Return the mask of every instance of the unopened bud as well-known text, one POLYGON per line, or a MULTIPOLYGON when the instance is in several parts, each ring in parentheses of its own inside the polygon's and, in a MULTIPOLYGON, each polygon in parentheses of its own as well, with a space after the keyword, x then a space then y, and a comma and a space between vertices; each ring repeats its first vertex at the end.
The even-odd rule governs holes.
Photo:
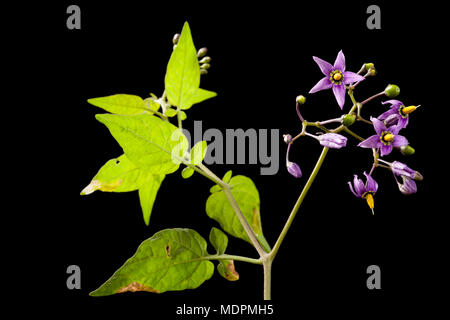
POLYGON ((372 67, 366 72, 368 72, 367 76, 372 76, 376 75, 376 69, 373 67, 372 67))
POLYGON ((411 155, 415 153, 415 149, 409 145, 404 146, 400 147, 400 151, 402 154, 407 156, 411 155))
POLYGON ((283 134, 283 139, 285 143, 290 143, 292 140, 292 136, 289 134, 285 134, 284 136, 283 134))
POLYGON ((177 44, 173 45, 173 50, 175 50, 177 46, 177 44))
POLYGON ((201 63, 210 63, 211 61, 211 57, 207 56, 203 58, 198 62, 201 63))
POLYGON ((200 58, 204 57, 207 53, 208 51, 206 47, 202 47, 204 48, 199 49, 197 53, 197 57, 200 58))
POLYGON ((208 74, 208 71, 204 69, 200 69, 200 73, 201 75, 205 75, 208 74))
POLYGON ((205 63, 201 65, 200 68, 206 70, 208 70, 210 68, 210 64, 206 63, 205 63))
POLYGON ((347 127, 351 126, 355 121, 356 120, 356 116, 352 114, 346 114, 343 118, 342 123, 347 127))
POLYGON ((302 95, 300 95, 296 97, 296 102, 301 105, 305 103, 306 102, 306 98, 302 95))
POLYGON ((385 88, 384 92, 387 97, 392 98, 393 98, 399 95, 400 91, 400 88, 396 85, 390 84, 385 88))
POLYGON ((300 168, 296 163, 288 161, 286 164, 288 172, 292 175, 297 178, 300 178, 302 175, 301 169, 300 168))
POLYGON ((178 33, 176 34, 175 34, 172 40, 173 44, 175 45, 177 44, 179 40, 181 35, 178 33))

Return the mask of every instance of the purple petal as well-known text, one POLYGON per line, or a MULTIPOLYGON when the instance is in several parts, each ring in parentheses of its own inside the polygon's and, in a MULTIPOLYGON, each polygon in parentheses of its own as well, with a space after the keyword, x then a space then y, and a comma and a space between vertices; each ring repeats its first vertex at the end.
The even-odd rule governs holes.
POLYGON ((356 197, 360 197, 361 196, 357 194, 357 192, 356 194, 354 190, 351 182, 348 182, 349 187, 351 191, 356 197))
POLYGON ((363 193, 367 192, 366 191, 365 185, 361 179, 358 179, 357 175, 354 175, 354 177, 353 184, 356 191, 356 195, 359 197, 361 197, 363 193))
POLYGON ((402 176, 406 176, 412 179, 414 179, 416 174, 416 171, 410 168, 405 164, 398 161, 394 161, 391 166, 392 171, 395 175, 402 176))
POLYGON ((397 111, 393 108, 390 108, 390 109, 386 111, 380 115, 378 117, 379 120, 384 120, 388 118, 389 116, 394 114, 398 115, 397 111))
POLYGON ((390 103, 392 105, 390 106, 399 105, 403 105, 403 103, 402 102, 398 100, 392 99, 393 100, 388 100, 381 103, 384 104, 390 103))
POLYGON ((367 188, 366 186, 367 191, 377 192, 378 188, 378 183, 369 175, 364 172, 365 177, 366 175, 367 183, 367 188))
POLYGON ((344 54, 343 53, 341 49, 338 54, 334 63, 334 69, 337 69, 341 71, 342 72, 344 72, 346 67, 345 58, 344 54))
POLYGON ((405 128, 408 124, 409 120, 409 116, 408 116, 404 118, 400 116, 399 115, 399 120, 397 126, 401 129, 405 128))
POLYGON ((340 108, 341 108, 342 111, 345 101, 345 86, 341 84, 342 85, 334 85, 333 88, 333 92, 340 108))
POLYGON ((375 148, 380 147, 380 146, 382 143, 378 135, 374 135, 372 136, 371 136, 357 145, 360 147, 367 148, 375 148))
POLYGON ((308 92, 311 93, 315 93, 315 92, 331 88, 332 84, 328 77, 324 77, 308 92))
POLYGON ((392 143, 392 145, 396 147, 400 147, 403 146, 408 145, 408 141, 404 136, 400 135, 395 135, 394 140, 392 143))
POLYGON ((314 61, 316 62, 320 69, 323 74, 328 77, 333 69, 333 66, 329 63, 317 57, 313 56, 314 61))
POLYGON ((345 71, 347 72, 343 72, 344 79, 344 83, 347 84, 348 84, 364 80, 366 79, 364 77, 357 74, 353 72, 345 71))
POLYGON ((380 149, 381 153, 381 157, 382 156, 390 154, 393 148, 393 144, 387 145, 382 144, 380 149))
POLYGON ((398 186, 401 193, 407 195, 412 194, 417 192, 417 186, 415 182, 411 179, 407 178, 409 177, 402 176, 403 182, 401 185, 398 181, 398 186))
POLYGON ((383 131, 387 131, 387 129, 384 123, 378 119, 373 117, 370 118, 370 119, 374 126, 374 128, 377 134, 380 135, 383 131))

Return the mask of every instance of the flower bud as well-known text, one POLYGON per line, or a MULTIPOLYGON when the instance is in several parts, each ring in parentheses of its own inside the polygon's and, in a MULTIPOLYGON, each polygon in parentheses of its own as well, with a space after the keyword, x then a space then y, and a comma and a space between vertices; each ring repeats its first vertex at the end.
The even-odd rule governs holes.
POLYGON ((409 145, 404 146, 400 147, 400 151, 402 154, 407 156, 411 155, 415 153, 415 149, 409 145))
POLYGON ((200 68, 206 70, 208 70, 210 68, 210 64, 206 63, 205 63, 201 65, 200 68))
POLYGON ((288 172, 292 175, 297 178, 299 178, 303 175, 302 174, 300 167, 297 164, 293 162, 287 161, 286 164, 288 172))
POLYGON ((290 134, 287 134, 283 135, 284 142, 288 144, 289 143, 292 141, 292 136, 290 134))
POLYGON ((201 63, 210 63, 211 61, 211 57, 207 56, 203 58, 198 62, 201 63))
POLYGON ((209 73, 208 72, 206 69, 200 69, 200 73, 201 75, 205 75, 209 73))
POLYGON ((401 183, 397 182, 399 189, 402 194, 407 195, 412 194, 417 192, 417 186, 415 182, 411 179, 407 177, 403 176, 402 177, 403 183, 401 183))
POLYGON ((200 58, 204 57, 207 53, 207 51, 208 51, 206 47, 202 47, 204 48, 199 49, 197 53, 197 57, 200 58))
POLYGON ((322 146, 329 147, 327 148, 339 149, 346 146, 347 140, 348 139, 344 136, 336 133, 328 133, 321 135, 317 138, 322 146))
POLYGON ((384 92, 387 97, 392 98, 393 98, 399 95, 400 91, 400 88, 396 85, 390 84, 385 88, 384 92))
POLYGON ((176 33, 173 38, 172 41, 174 45, 177 45, 181 35, 178 33, 176 33))
POLYGON ((394 161, 391 166, 391 169, 394 174, 398 176, 405 176, 410 178, 413 179, 415 178, 416 171, 408 167, 407 165, 403 163, 398 161, 394 161))
POLYGON ((368 72, 367 76, 373 76, 377 74, 375 73, 377 73, 375 68, 374 67, 370 67, 372 68, 369 68, 367 72, 368 72))
POLYGON ((355 115, 351 114, 346 114, 343 118, 342 123, 347 127, 351 126, 355 121, 356 117, 355 115))
POLYGON ((296 97, 296 101, 299 105, 303 105, 306 101, 306 98, 302 95, 300 95, 296 97))

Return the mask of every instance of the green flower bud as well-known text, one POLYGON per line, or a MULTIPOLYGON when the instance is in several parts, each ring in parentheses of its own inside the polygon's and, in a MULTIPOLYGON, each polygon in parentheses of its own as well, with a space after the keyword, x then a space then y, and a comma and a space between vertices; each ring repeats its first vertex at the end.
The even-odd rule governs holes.
POLYGON ((204 57, 207 53, 207 51, 208 51, 206 47, 199 49, 197 53, 197 57, 200 58, 204 57))
POLYGON ((353 114, 346 114, 343 118, 343 124, 347 127, 351 126, 355 121, 356 120, 356 116, 353 114))
POLYGON ((400 147, 400 152, 404 155, 409 156, 415 153, 415 149, 409 145, 404 146, 400 147))
POLYGON ((365 63, 364 65, 366 70, 368 71, 369 70, 372 68, 374 68, 374 64, 372 63, 365 63))
POLYGON ((176 34, 175 34, 172 41, 175 46, 177 44, 179 40, 181 35, 178 33, 176 34))
POLYGON ((303 105, 306 101, 306 98, 302 95, 300 95, 296 97, 296 101, 299 105, 303 105))
POLYGON ((384 92, 387 97, 392 98, 393 98, 399 95, 400 91, 400 88, 396 85, 390 84, 385 88, 384 92))
POLYGON ((374 67, 370 67, 372 68, 369 68, 368 72, 368 76, 372 76, 376 75, 376 69, 374 67))
POLYGON ((206 70, 208 70, 210 68, 210 64, 206 63, 205 63, 201 65, 200 68, 206 70))
POLYGON ((211 61, 211 57, 207 56, 205 57, 198 62, 200 63, 210 63, 211 61))
POLYGON ((200 69, 200 73, 201 75, 205 75, 209 73, 208 72, 206 69, 200 69))

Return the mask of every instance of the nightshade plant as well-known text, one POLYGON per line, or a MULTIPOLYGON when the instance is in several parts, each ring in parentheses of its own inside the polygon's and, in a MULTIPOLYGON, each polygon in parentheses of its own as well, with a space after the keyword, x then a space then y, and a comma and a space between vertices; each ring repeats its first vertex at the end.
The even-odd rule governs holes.
POLYGON ((189 26, 185 22, 182 32, 173 38, 174 49, 169 61, 165 77, 165 89, 160 98, 153 94, 144 99, 134 95, 120 94, 104 97, 89 99, 88 103, 110 112, 105 114, 97 114, 96 119, 105 125, 125 152, 104 164, 81 194, 86 195, 98 190, 109 192, 126 192, 138 190, 144 221, 148 225, 157 192, 166 175, 173 173, 183 164, 182 177, 189 178, 195 171, 214 183, 206 203, 206 214, 218 222, 223 230, 212 228, 208 238, 215 250, 214 254, 208 252, 206 239, 192 229, 167 229, 158 232, 141 244, 134 255, 102 285, 90 294, 94 296, 102 296, 125 292, 145 291, 158 293, 196 288, 211 277, 214 271, 213 261, 217 261, 217 272, 227 280, 236 281, 239 277, 233 261, 240 261, 263 266, 264 274, 264 299, 271 299, 271 266, 285 237, 329 150, 344 148, 348 144, 344 133, 360 141, 359 147, 372 149, 373 161, 369 173, 364 172, 366 182, 354 176, 353 182, 348 182, 351 191, 357 197, 365 200, 373 213, 378 184, 373 177, 375 169, 380 167, 391 171, 400 191, 406 195, 417 191, 415 180, 421 180, 423 176, 400 161, 390 162, 382 158, 396 149, 407 156, 415 152, 407 140, 398 133, 408 124, 409 116, 417 107, 407 106, 397 100, 386 101, 392 107, 377 118, 371 117, 369 121, 361 116, 361 111, 367 102, 381 96, 394 97, 399 94, 399 87, 390 85, 383 91, 361 102, 355 101, 354 91, 361 81, 376 73, 372 63, 364 64, 357 73, 347 71, 343 51, 339 53, 334 65, 314 57, 325 77, 311 89, 312 93, 326 89, 332 89, 340 109, 344 110, 346 93, 350 97, 352 105, 349 111, 338 118, 313 122, 306 121, 299 110, 306 100, 303 96, 296 97, 296 110, 302 125, 300 133, 294 137, 288 134, 284 135, 284 140, 287 144, 286 163, 288 172, 296 178, 302 178, 300 166, 288 158, 291 147, 300 138, 306 136, 316 139, 323 148, 318 160, 272 249, 264 238, 260 214, 260 200, 258 190, 250 178, 240 175, 233 176, 230 170, 221 179, 201 163, 206 153, 207 143, 201 140, 189 150, 189 143, 182 131, 182 122, 187 119, 186 111, 194 105, 215 96, 216 93, 200 88, 200 77, 208 72, 211 60, 207 55, 206 47, 196 51, 189 26), (226 253, 228 238, 226 233, 249 243, 257 250, 258 258, 239 256, 226 253), (372 126, 376 134, 366 139, 361 137, 349 128, 356 120, 372 126), (318 133, 310 132, 311 127, 319 129, 318 133), (332 130, 329 124, 338 124, 332 130))

